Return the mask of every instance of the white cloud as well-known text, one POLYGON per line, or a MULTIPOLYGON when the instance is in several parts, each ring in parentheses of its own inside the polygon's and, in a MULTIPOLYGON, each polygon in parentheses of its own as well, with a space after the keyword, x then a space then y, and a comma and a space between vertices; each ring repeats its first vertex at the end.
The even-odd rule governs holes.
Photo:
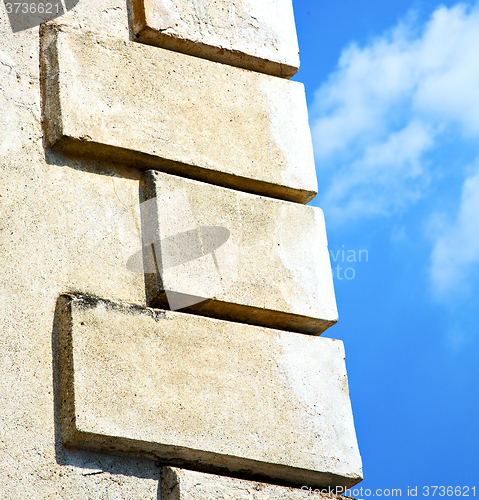
POLYGON ((362 48, 353 43, 343 51, 336 70, 317 91, 311 110, 312 132, 320 184, 323 188, 318 201, 325 210, 329 222, 334 224, 369 217, 389 215, 410 205, 435 187, 435 196, 428 199, 430 210, 435 213, 430 272, 431 281, 436 297, 445 301, 462 296, 476 283, 479 274, 479 1, 474 5, 458 4, 452 8, 438 7, 424 26, 418 26, 413 16, 362 48), (448 189, 448 175, 457 178, 458 172, 465 177, 456 215, 441 215, 439 183, 434 184, 438 177, 442 177, 443 189, 448 189), (469 161, 475 158, 477 163, 473 173, 466 174, 469 161), (467 150, 468 160, 460 155, 467 150), (454 166, 447 166, 448 157, 454 166), (451 168, 462 169, 453 173, 451 168))
POLYGON ((450 222, 443 219, 437 230, 435 246, 432 255, 430 272, 435 293, 440 298, 449 298, 467 290, 467 285, 474 282, 470 278, 478 274, 479 266, 479 169, 476 174, 466 179, 463 186, 460 208, 454 221, 450 222))
POLYGON ((431 176, 432 155, 450 132, 456 133, 460 141, 479 137, 479 4, 473 7, 460 3, 452 8, 440 7, 435 11, 426 25, 421 30, 411 22, 404 22, 363 48, 353 43, 343 51, 337 69, 317 91, 311 111, 312 132, 320 184, 325 187, 318 200, 330 219, 337 222, 382 214, 389 214, 400 208, 407 206, 421 195, 431 176))
POLYGON ((436 11, 424 37, 419 57, 418 64, 422 69, 417 88, 413 96, 414 108, 417 112, 427 115, 431 120, 454 121, 460 125, 465 133, 475 135, 479 134, 479 73, 478 56, 479 28, 479 10, 478 5, 473 9, 468 9, 462 4, 451 9, 441 8, 436 11))
POLYGON ((366 216, 385 215, 391 206, 402 206, 415 199, 420 195, 419 189, 427 180, 420 158, 423 152, 430 148, 433 141, 433 135, 426 125, 420 122, 410 122, 403 129, 396 132, 392 132, 381 142, 373 142, 361 151, 361 156, 346 166, 339 167, 331 181, 329 187, 322 200, 323 206, 327 207, 329 216, 336 220, 348 219, 355 219, 366 216), (408 189, 402 190, 399 184, 409 181, 415 186, 410 185, 408 189))

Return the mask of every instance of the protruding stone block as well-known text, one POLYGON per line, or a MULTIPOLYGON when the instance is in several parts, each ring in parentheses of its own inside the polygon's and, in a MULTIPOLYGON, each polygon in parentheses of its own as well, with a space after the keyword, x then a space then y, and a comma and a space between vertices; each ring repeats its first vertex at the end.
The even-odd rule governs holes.
POLYGON ((304 89, 302 84, 209 61, 159 48, 121 40, 100 37, 54 26, 45 28, 42 35, 42 70, 45 138, 46 145, 71 155, 93 156, 142 168, 151 168, 240 190, 305 203, 314 197, 317 186, 304 89))
POLYGON ((318 335, 337 321, 337 311, 323 213, 321 209, 254 195, 154 171, 146 171, 141 182, 142 202, 143 262, 140 252, 126 263, 131 271, 146 273, 148 300, 149 305, 267 327, 318 335))
MULTIPOLYGON (((345 487, 315 489, 304 486, 300 488, 281 486, 260 482, 245 480, 165 466, 161 472, 161 486, 162 500, 259 500, 341 500, 340 494, 346 491, 345 487)), ((352 500, 349 498, 343 497, 344 500, 352 500)))
POLYGON ((133 0, 133 29, 139 41, 195 56, 252 70, 288 78, 295 74, 299 67, 299 52, 291 0, 233 0, 226 2, 214 0, 191 1, 153 0, 133 0))
POLYGON ((275 483, 316 487, 351 486, 361 480, 362 474, 349 397, 342 341, 232 323, 183 313, 157 310, 91 298, 63 296, 58 300, 56 329, 58 337, 62 437, 66 446, 103 451, 140 453, 172 465, 275 483))

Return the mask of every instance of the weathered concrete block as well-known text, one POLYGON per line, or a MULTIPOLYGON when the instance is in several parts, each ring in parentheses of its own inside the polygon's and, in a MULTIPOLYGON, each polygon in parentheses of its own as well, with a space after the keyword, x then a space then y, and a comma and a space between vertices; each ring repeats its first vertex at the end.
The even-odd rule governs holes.
POLYGON ((62 436, 66 446, 104 451, 142 453, 171 465, 299 486, 324 487, 351 486, 361 480, 362 474, 349 397, 342 341, 232 323, 193 315, 128 305, 90 298, 61 296, 57 309, 62 436))
POLYGON ((219 2, 215 0, 204 0, 200 2, 174 2, 170 0, 133 0, 133 18, 132 27, 139 41, 211 60, 273 75, 288 78, 295 74, 299 67, 299 52, 291 0, 232 0, 228 2, 219 2))
POLYGON ((141 179, 142 203, 143 262, 141 251, 127 262, 127 267, 134 272, 145 272, 149 305, 251 324, 311 334, 319 334, 336 322, 338 318, 323 214, 322 209, 254 195, 154 171, 146 171, 141 179))
POLYGON ((306 487, 302 489, 228 477, 164 466, 161 472, 161 486, 162 500, 210 500, 214 499, 229 500, 316 500, 324 499, 335 500, 342 500, 337 494, 346 492, 344 488, 326 488, 313 490, 306 487))
POLYGON ((45 143, 67 154, 95 156, 141 168, 152 168, 215 184, 274 197, 305 203, 316 194, 317 186, 304 89, 301 84, 141 44, 81 33, 62 27, 47 27, 42 33, 42 69, 45 143))

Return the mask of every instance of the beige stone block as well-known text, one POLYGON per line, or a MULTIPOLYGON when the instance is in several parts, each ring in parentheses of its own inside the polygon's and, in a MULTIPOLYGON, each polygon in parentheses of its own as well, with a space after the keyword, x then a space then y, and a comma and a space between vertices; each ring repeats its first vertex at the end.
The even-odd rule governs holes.
POLYGON ((161 473, 161 486, 162 500, 214 500, 218 499, 225 500, 321 500, 325 499, 334 500, 351 500, 350 498, 342 497, 337 494, 346 492, 343 486, 337 489, 333 488, 313 489, 308 487, 296 488, 222 476, 172 467, 163 467, 161 473))
POLYGON ((143 454, 166 464, 290 485, 318 487, 352 486, 362 479, 361 462, 357 446, 349 396, 342 341, 233 323, 182 313, 158 310, 86 297, 61 296, 57 309, 57 328, 59 339, 59 357, 62 440, 66 446, 102 451, 143 454))
POLYGON ((154 171, 146 171, 141 180, 142 202, 142 230, 144 250, 131 257, 127 263, 129 269, 136 272, 145 272, 149 305, 251 324, 310 334, 320 334, 338 319, 323 212, 319 208, 258 196, 154 171))
POLYGON ((195 56, 252 70, 288 78, 295 74, 299 67, 299 52, 291 0, 232 0, 228 2, 219 2, 215 0, 184 2, 169 0, 133 0, 133 30, 139 41, 195 56))
POLYGON ((51 26, 44 29, 42 35, 42 71, 45 144, 69 155, 92 156, 141 168, 151 168, 236 189, 304 203, 313 198, 317 190, 317 186, 304 89, 302 84, 213 62, 147 45, 82 33, 62 27, 51 26))

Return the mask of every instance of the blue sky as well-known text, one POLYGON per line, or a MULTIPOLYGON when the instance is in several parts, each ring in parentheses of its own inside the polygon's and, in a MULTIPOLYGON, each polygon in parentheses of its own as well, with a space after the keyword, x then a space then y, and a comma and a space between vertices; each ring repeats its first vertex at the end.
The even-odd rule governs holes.
POLYGON ((300 48, 301 68, 295 79, 305 83, 320 192, 312 203, 325 211, 340 321, 324 334, 345 341, 351 396, 365 479, 359 486, 374 493, 377 488, 402 488, 402 497, 407 497, 407 488, 418 487, 418 496, 427 491, 424 486, 475 486, 479 498, 479 154, 479 2, 449 2, 390 0, 293 0, 300 48))

